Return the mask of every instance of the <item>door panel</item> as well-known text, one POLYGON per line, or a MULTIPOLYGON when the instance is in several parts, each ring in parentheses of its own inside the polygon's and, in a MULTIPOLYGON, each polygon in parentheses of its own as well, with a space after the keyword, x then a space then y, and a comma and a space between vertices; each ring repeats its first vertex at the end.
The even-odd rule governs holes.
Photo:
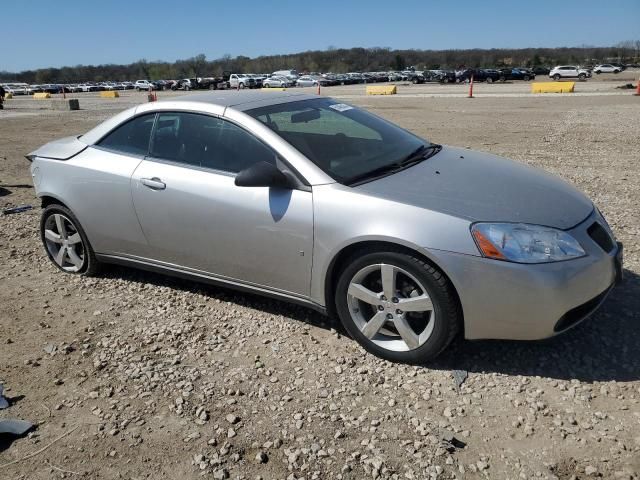
POLYGON ((237 187, 234 183, 234 176, 202 169, 195 169, 171 163, 143 160, 135 171, 131 182, 134 205, 149 245, 149 258, 169 263, 305 296, 309 293, 313 239, 312 193, 295 190, 237 187), (152 188, 161 184, 164 188, 152 188))

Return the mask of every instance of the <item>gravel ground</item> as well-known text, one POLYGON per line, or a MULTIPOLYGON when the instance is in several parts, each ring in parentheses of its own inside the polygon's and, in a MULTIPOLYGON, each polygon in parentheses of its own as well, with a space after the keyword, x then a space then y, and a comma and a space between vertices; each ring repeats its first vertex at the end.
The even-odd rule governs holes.
MULTIPOLYGON (((0 380, 13 404, 0 418, 25 418, 39 425, 26 439, 0 443, 0 477, 15 479, 85 478, 90 479, 194 478, 285 479, 619 478, 636 480, 640 474, 640 259, 638 98, 629 94, 514 98, 501 95, 529 91, 526 84, 480 86, 494 97, 464 99, 464 86, 443 86, 461 98, 398 97, 366 97, 352 87, 325 89, 325 94, 351 96, 350 100, 434 141, 488 151, 551 171, 583 189, 602 210, 625 247, 626 280, 592 318, 566 334, 544 342, 458 341, 439 359, 425 368, 392 364, 368 355, 332 321, 304 308, 254 296, 119 267, 108 267, 98 278, 79 278, 59 273, 46 259, 37 234, 39 212, 23 154, 52 139, 85 131, 125 107, 145 99, 143 94, 127 94, 116 101, 81 95, 81 112, 56 112, 35 107, 33 99, 14 99, 0 115, 0 206, 32 203, 35 210, 0 218, 0 380), (30 459, 20 460, 48 446, 30 459)), ((585 82, 591 92, 611 92, 616 84, 604 81, 585 82)), ((442 86, 412 86, 400 89, 427 95, 442 86)))

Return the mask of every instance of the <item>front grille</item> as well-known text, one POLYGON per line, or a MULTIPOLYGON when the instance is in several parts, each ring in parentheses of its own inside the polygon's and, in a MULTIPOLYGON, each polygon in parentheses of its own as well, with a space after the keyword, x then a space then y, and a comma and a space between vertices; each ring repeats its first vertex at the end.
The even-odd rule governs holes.
POLYGON ((576 307, 569 311, 561 317, 554 327, 554 332, 560 332, 565 330, 579 322, 592 313, 602 302, 609 292, 610 288, 583 304, 576 307))
POLYGON ((589 235, 605 252, 610 253, 614 248, 614 244, 613 240, 609 234, 604 227, 597 222, 595 222, 586 230, 589 235))

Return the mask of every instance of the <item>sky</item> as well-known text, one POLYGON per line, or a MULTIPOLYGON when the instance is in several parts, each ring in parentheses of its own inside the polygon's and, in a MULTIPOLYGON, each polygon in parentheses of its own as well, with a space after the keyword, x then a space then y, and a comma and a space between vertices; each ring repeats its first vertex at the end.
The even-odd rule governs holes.
POLYGON ((405 0, 399 1, 365 0, 244 0, 240 1, 194 0, 82 0, 47 1, 35 0, 0 0, 0 70, 15 72, 37 68, 113 63, 124 64, 142 59, 172 61, 203 53, 210 61, 226 54, 252 57, 338 47, 378 47, 427 49, 508 48, 574 46, 610 46, 625 40, 640 40, 640 0, 405 0))

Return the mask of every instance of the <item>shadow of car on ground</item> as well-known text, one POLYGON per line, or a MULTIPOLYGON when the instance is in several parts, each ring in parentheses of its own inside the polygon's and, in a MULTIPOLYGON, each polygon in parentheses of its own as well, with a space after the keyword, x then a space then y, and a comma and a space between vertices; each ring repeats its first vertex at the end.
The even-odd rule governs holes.
MULTIPOLYGON (((465 370, 470 373, 497 373, 507 375, 538 376, 564 380, 576 379, 584 382, 607 381, 634 381, 640 378, 640 276, 625 268, 623 283, 614 288, 602 306, 590 317, 563 334, 541 341, 522 341, 488 340, 467 341, 459 337, 440 356, 424 367, 439 370, 465 370)), ((260 296, 130 268, 111 266, 103 271, 103 277, 123 278, 129 281, 158 285, 204 295, 276 315, 281 315, 324 329, 334 328, 343 335, 347 335, 339 320, 327 317, 308 308, 260 296)))

